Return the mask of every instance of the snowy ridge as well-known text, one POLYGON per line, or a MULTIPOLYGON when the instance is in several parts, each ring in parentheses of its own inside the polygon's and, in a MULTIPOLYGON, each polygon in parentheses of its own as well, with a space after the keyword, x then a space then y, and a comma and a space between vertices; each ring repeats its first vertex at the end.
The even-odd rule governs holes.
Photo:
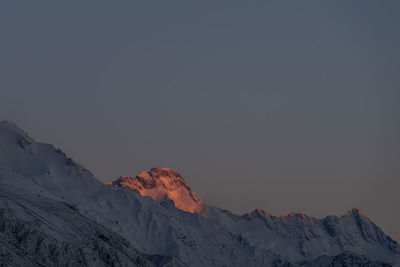
POLYGON ((322 255, 334 256, 346 251, 361 255, 366 255, 373 260, 391 259, 392 264, 400 262, 400 248, 398 244, 388 236, 358 209, 353 209, 340 217, 334 216, 328 216, 322 219, 318 219, 301 214, 291 213, 285 216, 279 217, 270 215, 264 211, 258 209, 250 213, 240 216, 215 208, 208 208, 205 214, 206 217, 217 222, 223 223, 225 227, 234 233, 239 233, 252 244, 260 248, 276 251, 285 251, 290 261, 297 261, 300 259, 315 259, 322 255))
MULTIPOLYGON (((340 217, 330 216, 323 219, 317 219, 299 214, 293 214, 283 217, 272 216, 261 210, 240 216, 214 207, 205 207, 202 214, 186 212, 176 208, 172 199, 158 202, 129 190, 108 187, 99 181, 88 171, 51 145, 38 143, 10 122, 2 122, 0 126, 0 186, 1 214, 14 214, 16 218, 36 227, 35 221, 19 209, 17 205, 12 205, 4 199, 12 198, 14 202, 23 203, 27 211, 41 209, 42 217, 53 216, 64 219, 66 224, 73 223, 70 219, 62 217, 65 209, 80 218, 82 229, 101 229, 106 237, 113 232, 119 234, 116 243, 125 248, 119 254, 110 247, 98 241, 110 251, 120 263, 134 255, 144 260, 145 264, 155 264, 159 266, 282 266, 327 266, 336 262, 354 262, 355 266, 363 266, 368 263, 375 264, 369 266, 382 266, 386 263, 400 267, 400 246, 383 233, 381 229, 357 210, 353 210, 349 213, 340 217), (51 215, 54 204, 62 212, 51 215), (29 190, 28 195, 20 194, 17 190, 29 190), (145 261, 146 257, 153 262, 145 261)), ((40 229, 45 235, 63 242, 67 247, 78 243, 76 250, 85 243, 86 236, 75 234, 71 228, 72 238, 64 238, 70 235, 70 230, 63 232, 58 222, 40 229)), ((8 243, 0 242, 0 252, 6 250, 14 240, 7 236, 8 243)), ((5 228, 0 226, 2 235, 12 236, 12 227, 5 228)), ((23 242, 19 245, 20 252, 30 251, 30 244, 23 242)), ((102 258, 102 249, 97 248, 85 255, 97 254, 97 260, 102 258)), ((47 264, 55 263, 57 258, 45 257, 47 264)), ((96 232, 84 230, 97 241, 96 232)), ((84 256, 87 265, 94 264, 90 257, 84 256)), ((43 253, 51 253, 47 246, 42 246, 43 253)), ((15 260, 22 260, 16 256, 15 260)))

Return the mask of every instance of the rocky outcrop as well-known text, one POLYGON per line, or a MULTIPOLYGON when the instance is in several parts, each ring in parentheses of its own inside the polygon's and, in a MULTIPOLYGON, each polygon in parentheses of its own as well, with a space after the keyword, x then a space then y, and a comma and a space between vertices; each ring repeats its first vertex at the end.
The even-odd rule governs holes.
POLYGON ((106 185, 111 187, 127 189, 144 196, 148 196, 157 201, 163 201, 167 199, 172 200, 176 208, 193 213, 201 213, 204 208, 204 204, 200 198, 194 193, 180 174, 168 168, 153 168, 148 172, 144 171, 135 177, 123 176, 112 182, 106 185))

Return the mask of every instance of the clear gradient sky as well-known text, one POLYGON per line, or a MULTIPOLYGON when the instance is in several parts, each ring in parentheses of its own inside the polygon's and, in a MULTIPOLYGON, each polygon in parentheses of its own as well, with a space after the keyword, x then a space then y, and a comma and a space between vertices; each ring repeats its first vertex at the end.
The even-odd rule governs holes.
POLYGON ((100 180, 107 182, 121 175, 135 175, 154 166, 171 168, 183 174, 189 184, 206 202, 240 213, 259 207, 275 215, 282 215, 292 211, 305 213, 312 216, 339 215, 354 206, 361 209, 396 240, 400 238, 400 1, 363 1, 25 1, 0 1, 0 119, 10 119, 39 141, 54 144, 93 172, 100 180))

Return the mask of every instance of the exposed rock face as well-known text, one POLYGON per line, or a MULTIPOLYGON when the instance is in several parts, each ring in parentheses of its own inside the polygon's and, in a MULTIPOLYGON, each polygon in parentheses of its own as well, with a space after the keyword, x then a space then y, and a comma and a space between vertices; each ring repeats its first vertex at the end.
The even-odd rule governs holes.
POLYGON ((301 263, 301 266, 308 267, 320 266, 337 267, 344 267, 342 266, 351 267, 391 267, 391 265, 382 261, 373 261, 369 259, 364 255, 360 255, 347 251, 339 254, 335 256, 322 256, 312 261, 304 262, 301 263))
POLYGON ((128 189, 143 196, 148 196, 157 201, 161 201, 169 199, 173 201, 176 208, 193 213, 201 213, 204 208, 204 204, 200 198, 192 191, 180 174, 168 168, 153 168, 148 172, 144 171, 135 177, 123 176, 113 182, 106 184, 111 187, 128 189))

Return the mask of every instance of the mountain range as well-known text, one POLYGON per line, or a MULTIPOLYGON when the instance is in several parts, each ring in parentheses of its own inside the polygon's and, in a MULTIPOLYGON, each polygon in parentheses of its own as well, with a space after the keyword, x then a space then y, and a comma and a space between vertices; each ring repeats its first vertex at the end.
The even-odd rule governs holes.
POLYGON ((328 216, 320 220, 303 214, 293 213, 281 217, 273 216, 258 208, 247 214, 240 215, 215 207, 205 205, 191 189, 181 175, 168 168, 154 168, 134 176, 123 176, 106 185, 94 177, 90 171, 76 163, 59 149, 36 141, 10 121, 0 122, 0 266, 191 266, 196 267, 211 266, 400 266, 400 246, 358 209, 351 209, 341 216, 328 216))

